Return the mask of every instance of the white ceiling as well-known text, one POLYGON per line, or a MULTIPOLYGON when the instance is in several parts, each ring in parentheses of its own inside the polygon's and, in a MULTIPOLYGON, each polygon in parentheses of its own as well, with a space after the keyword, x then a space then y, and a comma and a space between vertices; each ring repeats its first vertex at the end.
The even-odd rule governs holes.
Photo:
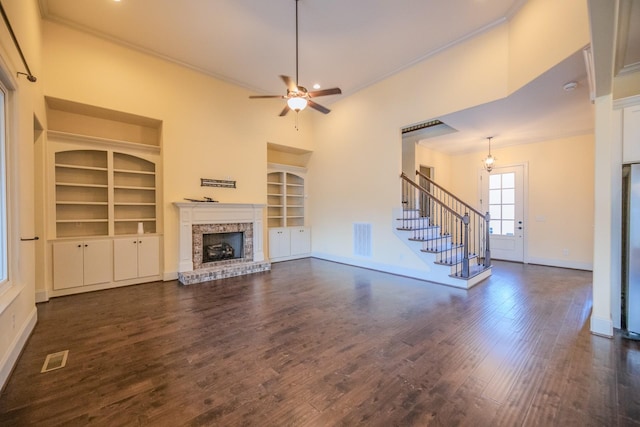
MULTIPOLYGON (((295 77, 295 0, 80 0, 39 0, 43 18, 90 32, 145 52, 155 54, 249 89, 257 94, 283 94, 287 91, 278 76, 282 74, 295 77)), ((310 88, 316 82, 324 88, 340 86, 344 97, 391 75, 438 51, 509 19, 527 0, 299 0, 300 84, 310 88)), ((485 136, 495 135, 493 146, 529 142, 592 131, 593 113, 586 86, 584 61, 579 53, 505 100, 439 118, 460 132, 423 142, 439 150, 458 152, 486 146, 485 136), (564 92, 561 85, 572 80, 579 80, 578 88, 572 92, 564 92)), ((324 97, 321 104, 331 104, 338 96, 324 97)))

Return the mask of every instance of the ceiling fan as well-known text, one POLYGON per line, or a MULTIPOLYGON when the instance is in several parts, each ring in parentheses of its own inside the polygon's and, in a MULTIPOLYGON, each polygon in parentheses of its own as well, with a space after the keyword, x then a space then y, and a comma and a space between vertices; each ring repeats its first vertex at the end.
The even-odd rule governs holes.
POLYGON ((287 104, 279 115, 284 116, 291 110, 298 112, 302 110, 308 106, 324 114, 330 113, 329 109, 311 100, 313 98, 323 96, 341 94, 341 88, 333 88, 313 91, 309 92, 305 87, 299 85, 298 74, 298 0, 295 0, 296 8, 295 7, 296 31, 296 77, 295 82, 290 76, 280 75, 280 77, 284 82, 287 87, 287 95, 255 95, 248 97, 252 99, 269 98, 279 98, 287 100, 287 104))

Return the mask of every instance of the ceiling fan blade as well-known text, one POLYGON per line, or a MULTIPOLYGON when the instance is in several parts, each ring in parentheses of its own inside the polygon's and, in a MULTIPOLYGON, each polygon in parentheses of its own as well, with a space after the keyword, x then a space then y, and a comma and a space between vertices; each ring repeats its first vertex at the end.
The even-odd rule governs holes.
POLYGON ((283 80, 286 85, 289 92, 297 92, 298 88, 296 84, 289 76, 281 75, 280 76, 282 80, 283 80))
POLYGON ((281 95, 253 95, 248 97, 251 99, 258 99, 273 98, 277 98, 284 99, 285 97, 281 95))
POLYGON ((310 100, 308 102, 309 107, 310 107, 324 114, 328 114, 331 110, 314 102, 310 100))
POLYGON ((340 88, 329 88, 331 89, 326 89, 314 91, 308 93, 309 97, 317 97, 331 95, 335 95, 340 94, 342 93, 340 88))
POLYGON ((287 103, 284 108, 279 115, 280 117, 285 116, 290 110, 290 108, 287 103))

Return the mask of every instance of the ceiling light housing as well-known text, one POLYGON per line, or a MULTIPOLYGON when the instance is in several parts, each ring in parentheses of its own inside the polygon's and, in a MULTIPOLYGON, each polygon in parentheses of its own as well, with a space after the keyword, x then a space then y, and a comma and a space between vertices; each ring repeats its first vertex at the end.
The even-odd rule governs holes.
POLYGON ((306 98, 301 96, 296 96, 289 98, 287 101, 289 108, 297 112, 301 111, 301 110, 305 109, 308 103, 306 98))

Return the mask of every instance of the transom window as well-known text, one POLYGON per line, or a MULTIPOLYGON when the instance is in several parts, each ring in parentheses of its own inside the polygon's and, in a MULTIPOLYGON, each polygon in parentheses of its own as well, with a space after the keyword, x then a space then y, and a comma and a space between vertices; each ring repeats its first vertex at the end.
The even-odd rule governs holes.
POLYGON ((502 235, 513 236, 515 231, 515 172, 510 172, 501 174, 497 173, 489 175, 489 202, 490 224, 490 233, 496 235, 502 235))

